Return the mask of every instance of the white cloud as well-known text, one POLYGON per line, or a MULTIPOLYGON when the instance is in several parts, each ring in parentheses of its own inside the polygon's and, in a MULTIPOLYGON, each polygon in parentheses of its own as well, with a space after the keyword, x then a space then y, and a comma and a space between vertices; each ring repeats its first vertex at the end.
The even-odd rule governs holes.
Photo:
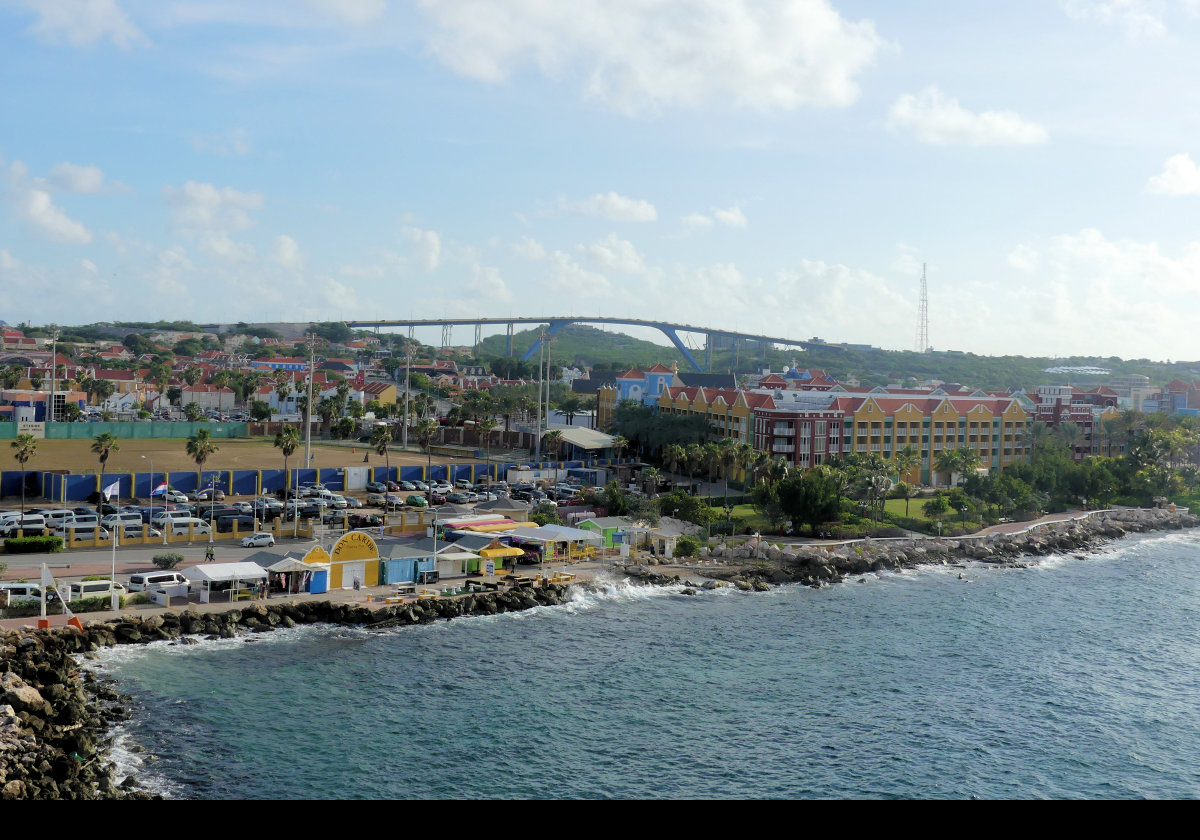
POLYGON ((22 216, 31 224, 52 240, 74 244, 86 244, 92 242, 92 232, 81 223, 68 217, 64 211, 54 204, 48 192, 38 189, 26 189, 18 208, 22 216))
POLYGON ((298 245, 295 239, 287 235, 279 235, 275 239, 271 257, 272 261, 286 268, 299 269, 303 267, 304 261, 298 245))
POLYGON ((29 30, 39 39, 51 43, 65 43, 76 47, 89 46, 106 39, 122 49, 149 42, 146 36, 128 17, 114 0, 23 0, 23 4, 39 16, 29 30))
POLYGON ((898 245, 898 253, 891 263, 889 268, 896 273, 908 277, 918 277, 922 269, 922 263, 917 257, 918 249, 902 243, 898 245))
POLYGON ((657 220, 657 212, 654 206, 645 200, 629 198, 612 191, 594 195, 580 202, 560 202, 561 208, 574 214, 613 221, 626 221, 643 222, 657 220))
POLYGON ((636 275, 645 273, 646 267, 644 259, 632 243, 618 238, 615 234, 610 234, 605 239, 588 245, 579 245, 578 249, 603 269, 636 275))
POLYGON ((98 274, 98 269, 94 262, 88 259, 84 258, 80 260, 80 267, 85 271, 92 274, 98 274))
POLYGON ((324 15, 335 18, 342 22, 356 26, 370 23, 379 20, 384 14, 386 10, 386 3, 382 0, 306 0, 308 5, 324 15))
POLYGON ((164 188, 164 198, 171 208, 172 222, 176 228, 193 234, 208 231, 237 231, 249 229, 255 224, 248 211, 261 209, 263 205, 262 194, 241 192, 229 187, 219 188, 210 183, 200 183, 189 181, 181 188, 169 186, 164 188))
POLYGON ((1146 188, 1147 192, 1151 193, 1173 195, 1200 195, 1200 168, 1193 162, 1187 153, 1173 156, 1167 160, 1162 173, 1149 179, 1146 188))
POLYGON ((1002 146, 1007 145, 1032 145, 1046 142, 1049 138, 1047 131, 1041 126, 1028 121, 1011 111, 985 111, 976 113, 963 108, 955 98, 945 96, 937 87, 928 87, 918 95, 906 94, 901 96, 890 109, 887 124, 893 130, 909 129, 921 142, 937 145, 1002 146))
POLYGON ((15 214, 42 235, 54 241, 75 244, 86 244, 92 242, 92 233, 85 225, 69 217, 63 209, 55 205, 49 192, 41 187, 47 184, 40 178, 30 179, 26 165, 20 161, 15 161, 5 169, 0 158, 0 177, 3 181, 0 197, 13 208, 15 214))
POLYGON ((407 226, 402 229, 402 233, 415 244, 422 265, 426 271, 433 271, 439 266, 441 259, 441 240, 438 232, 407 226))
POLYGON ((740 229, 747 227, 747 220, 739 206, 735 205, 727 209, 713 209, 713 215, 718 222, 727 227, 740 229))
POLYGON ((59 189, 77 193, 94 194, 102 192, 105 187, 105 177, 103 172, 99 167, 78 165, 67 162, 63 162, 52 167, 49 173, 49 182, 59 189))
POLYGON ((1030 334, 1033 352, 1068 354, 1093 353, 1108 356, 1117 352, 1129 358, 1195 358, 1200 356, 1200 341, 1192 327, 1200 315, 1200 242, 1188 243, 1176 257, 1162 252, 1156 243, 1107 238, 1099 229, 1084 230, 1017 246, 1009 260, 1028 277, 1018 282, 998 282, 978 291, 997 306, 990 323, 974 326, 990 335, 1007 331, 1030 334))
POLYGON ((1068 16, 1074 20, 1084 22, 1093 22, 1121 27, 1129 38, 1136 40, 1158 37, 1166 35, 1166 28, 1161 17, 1163 4, 1154 0, 1062 0, 1061 5, 1068 16))
POLYGON ((253 150, 246 131, 242 128, 237 128, 214 134, 198 135, 192 136, 191 143, 194 149, 199 152, 224 156, 246 156, 253 150))
POLYGON ((764 111, 789 110, 804 106, 847 107, 859 97, 857 77, 871 63, 883 44, 870 21, 848 22, 825 0, 678 0, 669 3, 638 0, 577 0, 567 3, 520 0, 501 4, 490 0, 421 0, 420 6, 437 28, 429 43, 432 54, 454 72, 486 82, 497 83, 530 65, 551 79, 567 78, 580 81, 586 95, 628 114, 667 107, 695 107, 714 103, 764 111))
POLYGON ((248 262, 254 259, 256 255, 256 251, 251 244, 233 241, 225 231, 210 231, 201 234, 199 238, 199 246, 202 251, 217 258, 231 262, 248 262))
POLYGON ((713 224, 713 220, 708 216, 698 213, 693 213, 686 216, 682 220, 685 226, 692 228, 700 228, 709 227, 713 224))
POLYGON ((1037 250, 1030 245, 1022 243, 1016 246, 1008 255, 1007 261, 1010 266, 1019 271, 1026 273, 1033 273, 1039 268, 1039 255, 1037 250))
POLYGON ((512 302, 513 294, 501 276, 498 268, 491 266, 475 265, 471 266, 469 279, 465 282, 464 286, 471 295, 485 300, 497 302, 512 302))
POLYGON ((529 237, 523 237, 513 248, 514 253, 527 259, 534 261, 545 259, 547 255, 546 249, 537 241, 529 237))

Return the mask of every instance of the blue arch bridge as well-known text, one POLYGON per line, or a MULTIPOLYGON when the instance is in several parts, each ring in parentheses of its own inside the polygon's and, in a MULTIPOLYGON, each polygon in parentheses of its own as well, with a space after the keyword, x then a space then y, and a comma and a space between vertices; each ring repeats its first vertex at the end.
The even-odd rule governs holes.
POLYGON ((527 361, 539 353, 543 342, 549 340, 565 326, 576 323, 620 325, 652 328, 661 331, 680 352, 696 372, 711 371, 713 347, 722 339, 745 341, 757 346, 761 355, 772 345, 807 348, 816 346, 839 349, 840 345, 830 345, 818 340, 802 340, 643 319, 593 316, 564 316, 560 317, 519 317, 387 320, 368 320, 346 321, 348 327, 358 329, 407 328, 410 338, 418 327, 440 327, 442 335, 441 347, 451 347, 451 336, 454 326, 474 327, 474 347, 478 350, 484 327, 506 327, 506 355, 512 357, 514 329, 517 324, 546 325, 540 336, 520 357, 522 361, 527 361), (696 357, 680 336, 680 334, 703 336, 703 365, 696 357))

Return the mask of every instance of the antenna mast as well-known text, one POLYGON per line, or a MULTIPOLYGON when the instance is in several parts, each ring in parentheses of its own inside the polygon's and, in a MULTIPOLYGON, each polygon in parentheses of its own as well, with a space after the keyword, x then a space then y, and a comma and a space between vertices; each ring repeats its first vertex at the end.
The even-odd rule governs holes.
POLYGON ((923 262, 918 313, 918 327, 916 345, 916 352, 925 353, 929 351, 928 321, 928 294, 925 267, 923 262))

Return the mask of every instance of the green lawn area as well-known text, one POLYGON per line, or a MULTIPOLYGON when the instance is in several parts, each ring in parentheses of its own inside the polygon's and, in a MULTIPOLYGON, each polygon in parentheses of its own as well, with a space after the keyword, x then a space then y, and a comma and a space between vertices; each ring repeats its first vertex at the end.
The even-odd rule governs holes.
POLYGON ((765 531, 770 528, 770 524, 766 518, 757 512, 752 504, 742 504, 733 506, 733 517, 744 521, 749 529, 753 531, 765 531))
MULTIPOLYGON (((929 499, 921 497, 909 500, 909 511, 908 516, 914 519, 926 521, 933 521, 923 512, 923 503, 929 499)), ((889 499, 885 501, 885 511, 889 514, 897 516, 905 516, 905 499, 889 499)))

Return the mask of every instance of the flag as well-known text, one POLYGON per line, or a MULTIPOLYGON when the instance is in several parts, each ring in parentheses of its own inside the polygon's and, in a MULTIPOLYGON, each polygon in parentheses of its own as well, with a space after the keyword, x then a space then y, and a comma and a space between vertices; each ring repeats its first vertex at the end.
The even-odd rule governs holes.
POLYGON ((209 478, 209 481, 205 488, 210 489, 215 488, 215 477, 209 478))
POLYGON ((103 493, 106 500, 111 499, 114 495, 119 497, 120 487, 120 479, 103 488, 103 493))
POLYGON ((162 495, 166 493, 168 488, 167 483, 163 482, 154 488, 151 492, 150 496, 162 495))
POLYGON ((41 584, 43 589, 54 586, 54 579, 51 573, 50 573, 47 565, 43 563, 41 573, 41 584))

